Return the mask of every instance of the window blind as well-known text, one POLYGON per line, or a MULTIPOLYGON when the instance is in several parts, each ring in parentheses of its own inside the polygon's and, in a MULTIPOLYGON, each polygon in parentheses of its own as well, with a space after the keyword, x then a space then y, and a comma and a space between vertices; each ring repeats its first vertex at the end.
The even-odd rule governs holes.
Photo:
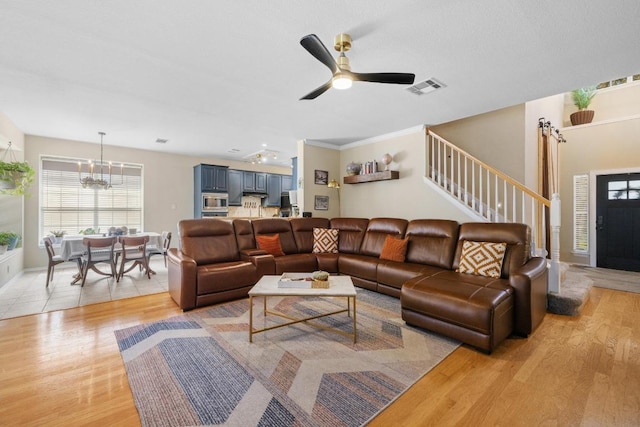
POLYGON ((573 215, 574 230, 573 235, 573 252, 586 253, 589 249, 589 228, 588 205, 588 196, 589 186, 588 175, 575 175, 573 178, 573 199, 574 204, 573 215))
MULTIPOLYGON (((76 234, 88 228, 93 228, 105 234, 111 226, 143 229, 143 172, 142 165, 129 164, 113 166, 112 187, 106 190, 82 188, 78 170, 78 162, 84 162, 82 176, 86 176, 88 172, 86 160, 42 156, 41 160, 40 215, 39 227, 40 239, 54 230, 64 231, 68 234, 76 234)), ((94 170, 94 177, 100 178, 100 169, 98 165, 94 170)), ((108 180, 108 167, 105 163, 104 178, 108 180)))

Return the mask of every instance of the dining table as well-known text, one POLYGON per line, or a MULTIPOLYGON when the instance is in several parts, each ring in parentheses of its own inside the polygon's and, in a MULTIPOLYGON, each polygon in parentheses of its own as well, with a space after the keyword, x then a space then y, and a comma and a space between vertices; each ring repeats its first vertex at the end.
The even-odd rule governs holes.
MULTIPOLYGON (((59 245, 59 255, 66 261, 77 260, 80 272, 74 276, 74 280, 70 284, 75 284, 82 278, 80 257, 86 252, 86 248, 82 241, 86 237, 93 237, 98 238, 107 236, 100 234, 96 234, 94 235, 65 235, 59 245)), ((155 232, 139 232, 135 234, 127 234, 127 236, 134 237, 148 236, 147 251, 154 248, 163 248, 162 234, 155 232)), ((113 248, 115 252, 121 251, 121 245, 118 241, 113 248)), ((150 270, 150 273, 155 274, 154 270, 150 270)))

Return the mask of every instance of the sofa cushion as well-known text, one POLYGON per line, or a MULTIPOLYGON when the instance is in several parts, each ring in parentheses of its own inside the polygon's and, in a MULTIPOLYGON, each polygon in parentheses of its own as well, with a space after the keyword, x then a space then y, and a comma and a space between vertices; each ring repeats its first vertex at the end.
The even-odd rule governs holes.
POLYGON ((317 228, 313 228, 313 244, 312 253, 338 253, 338 240, 339 230, 335 229, 317 228))
POLYGON ((197 267, 197 284, 196 295, 202 295, 231 290, 244 286, 254 285, 257 282, 258 278, 255 266, 248 262, 237 261, 225 263, 208 264, 197 267))
POLYGON ((257 236, 256 237, 258 248, 263 250, 276 257, 284 256, 285 255, 282 249, 279 234, 274 235, 270 236, 267 235, 257 236))
POLYGON ((458 239, 452 270, 456 270, 459 266, 462 249, 465 240, 476 241, 505 242, 507 246, 504 258, 501 277, 508 278, 512 271, 516 271, 519 267, 525 264, 530 258, 530 245, 531 231, 529 226, 525 224, 511 223, 464 223, 460 225, 458 239))
POLYGON ((233 223, 228 220, 188 219, 179 221, 179 233, 181 241, 181 250, 187 256, 194 259, 198 265, 210 264, 224 262, 239 261, 239 253, 233 223))
POLYGON ((313 245, 314 238, 313 233, 313 229, 318 228, 329 228, 329 219, 318 217, 297 217, 295 218, 290 218, 289 220, 297 248, 299 253, 312 253, 313 245))
POLYGON ((370 220, 360 250, 360 254, 379 258, 385 239, 389 235, 403 238, 407 227, 408 221, 403 219, 389 218, 375 218, 370 220))
POLYGON ((292 227, 289 220, 285 218, 260 218, 262 219, 252 220, 253 231, 256 238, 261 235, 271 235, 278 234, 280 238, 280 242, 282 249, 285 254, 290 254, 299 253, 292 230, 292 227))
POLYGON ((385 239, 379 258, 385 260, 400 262, 404 262, 406 254, 408 242, 408 238, 402 239, 393 237, 388 235, 385 239))
POLYGON ((382 260, 378 263, 377 270, 377 283, 400 289, 406 281, 418 276, 426 276, 435 274, 443 270, 442 268, 420 264, 405 262, 388 261, 382 260))
POLYGON ((318 269, 318 262, 315 255, 307 253, 308 254, 288 254, 284 256, 274 258, 275 260, 275 273, 279 275, 286 272, 312 272, 318 269))
MULTIPOLYGON (((513 288, 509 285, 508 280, 461 274, 450 271, 443 271, 432 276, 414 278, 403 285, 401 292, 401 305, 403 310, 409 310, 423 314, 449 324, 452 324, 487 335, 493 334, 495 308, 505 303, 507 308, 513 306, 513 288)), ((508 323, 512 326, 513 319, 509 318, 508 323)))
POLYGON ((252 249, 256 248, 256 244, 254 236, 253 228, 250 220, 244 219, 234 219, 233 224, 235 231, 238 248, 240 251, 252 249))
POLYGON ((500 277, 502 269, 502 265, 506 248, 506 243, 478 242, 468 241, 464 241, 460 262, 456 272, 496 278, 500 277))
POLYGON ((406 256, 406 262, 429 265, 451 270, 458 241, 458 233, 459 225, 456 221, 435 219, 418 219, 409 221, 405 235, 409 239, 409 243, 406 256))
POLYGON ((377 267, 379 260, 378 258, 368 256, 352 254, 343 254, 341 253, 338 259, 339 270, 340 274, 348 275, 374 282, 376 282, 377 272, 377 267))
POLYGON ((352 254, 359 253, 360 249, 367 227, 369 220, 365 218, 334 218, 330 220, 330 228, 337 229, 339 230, 338 248, 340 254, 352 254))
POLYGON ((318 254, 314 254, 317 260, 318 270, 322 270, 334 274, 339 272, 338 265, 338 261, 340 254, 338 253, 320 253, 318 254))

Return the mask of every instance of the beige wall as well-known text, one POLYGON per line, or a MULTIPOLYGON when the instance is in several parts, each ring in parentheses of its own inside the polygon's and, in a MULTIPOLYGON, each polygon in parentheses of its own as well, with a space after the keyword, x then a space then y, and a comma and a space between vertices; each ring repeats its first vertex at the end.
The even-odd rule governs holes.
POLYGON ((520 182, 525 182, 525 161, 524 157, 525 141, 525 106, 522 104, 467 118, 433 126, 430 130, 487 164, 504 172, 520 182))
MULTIPOLYGON (((599 90, 587 109, 595 111, 593 123, 611 120, 615 120, 626 117, 640 115, 640 81, 635 82, 599 90)), ((571 94, 567 93, 564 97, 564 122, 565 126, 571 126, 570 118, 570 114, 578 110, 571 99, 571 94)))
MULTIPOLYGON (((159 232, 164 230, 175 231, 179 220, 193 217, 193 166, 200 163, 215 164, 243 170, 255 170, 283 174, 291 174, 291 169, 287 167, 260 166, 220 159, 187 156, 105 145, 103 157, 116 163, 123 161, 142 164, 144 172, 144 229, 159 232)), ((39 182, 39 164, 41 155, 51 155, 90 159, 99 156, 99 146, 97 144, 26 135, 26 157, 31 164, 36 166, 37 181, 39 182)), ((24 242, 25 250, 25 268, 46 267, 46 256, 43 249, 39 247, 38 225, 39 199, 39 186, 37 182, 32 188, 33 197, 26 199, 25 230, 24 242)))
POLYGON ((341 216, 350 217, 394 217, 410 219, 423 218, 433 218, 452 219, 461 222, 470 221, 474 219, 464 213, 452 203, 442 197, 424 181, 425 171, 425 131, 420 129, 407 133, 400 133, 348 145, 340 151, 341 216), (399 171, 400 179, 394 180, 355 184, 342 184, 342 179, 346 174, 346 166, 350 161, 361 162, 375 160, 379 161, 385 153, 391 154, 393 158, 390 169, 399 171))
POLYGON ((303 205, 301 205, 304 211, 312 212, 312 217, 323 217, 330 218, 340 216, 340 193, 341 189, 328 188, 327 185, 323 185, 315 184, 315 170, 327 171, 329 180, 334 179, 341 184, 341 180, 339 171, 340 151, 334 148, 325 147, 311 141, 305 141, 302 145, 304 166, 302 170, 303 183, 302 191, 298 196, 300 201, 300 194, 302 194, 303 205), (315 210, 315 196, 329 196, 329 210, 315 210))
MULTIPOLYGON (((23 196, 0 195, 0 231, 5 231, 14 232, 24 236, 23 221, 23 204, 25 197, 23 196)), ((11 141, 12 145, 12 151, 17 161, 24 161, 24 152, 25 136, 6 115, 0 112, 0 160, 4 156, 8 147, 8 142, 11 141)), ((22 249, 17 249, 0 256, 0 287, 6 283, 23 269, 24 259, 23 261, 24 253, 22 249)), ((3 160, 10 161, 8 155, 3 160)))
MULTIPOLYGON (((590 252, 587 256, 572 254, 573 240, 573 176, 580 174, 610 174, 618 172, 640 172, 640 145, 637 140, 640 133, 640 118, 630 120, 624 120, 610 123, 600 124, 596 123, 566 128, 562 132, 568 142, 561 145, 560 190, 562 203, 561 250, 560 256, 563 261, 589 264, 590 258, 595 252, 594 238, 590 240, 590 252)), ((595 180, 590 180, 589 184, 590 188, 590 233, 595 223, 592 215, 595 211, 595 180)))
POLYGON ((554 128, 562 128, 564 108, 564 94, 561 94, 525 103, 525 120, 524 125, 525 135, 524 158, 528 159, 524 165, 525 174, 523 183, 528 187, 536 191, 540 192, 538 180, 539 173, 538 168, 538 127, 539 119, 543 118, 551 123, 554 128))

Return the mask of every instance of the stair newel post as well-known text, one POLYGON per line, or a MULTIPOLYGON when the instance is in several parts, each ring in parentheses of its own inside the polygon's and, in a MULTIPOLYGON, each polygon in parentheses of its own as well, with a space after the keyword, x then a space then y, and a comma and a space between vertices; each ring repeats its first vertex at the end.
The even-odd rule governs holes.
POLYGON ((551 198, 550 217, 551 234, 550 245, 550 259, 548 292, 560 293, 560 231, 561 203, 560 198, 558 193, 553 193, 551 198))

